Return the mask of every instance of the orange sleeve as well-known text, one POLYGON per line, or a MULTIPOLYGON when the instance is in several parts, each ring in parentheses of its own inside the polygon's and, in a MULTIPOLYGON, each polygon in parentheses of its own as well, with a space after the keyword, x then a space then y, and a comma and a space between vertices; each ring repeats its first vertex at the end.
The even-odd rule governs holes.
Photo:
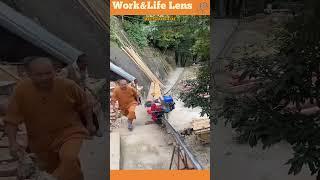
POLYGON ((119 100, 118 93, 117 94, 117 89, 116 88, 112 91, 112 95, 111 100, 114 102, 119 100))
POLYGON ((89 105, 87 97, 85 91, 78 85, 75 82, 71 81, 70 87, 71 93, 70 92, 72 99, 73 99, 77 110, 80 111, 84 110, 89 107, 87 106, 89 105))
POLYGON ((13 94, 10 98, 7 109, 6 115, 4 119, 4 122, 10 124, 14 125, 18 125, 23 122, 23 115, 21 109, 21 101, 22 97, 21 92, 24 92, 20 90, 19 86, 17 86, 13 94))

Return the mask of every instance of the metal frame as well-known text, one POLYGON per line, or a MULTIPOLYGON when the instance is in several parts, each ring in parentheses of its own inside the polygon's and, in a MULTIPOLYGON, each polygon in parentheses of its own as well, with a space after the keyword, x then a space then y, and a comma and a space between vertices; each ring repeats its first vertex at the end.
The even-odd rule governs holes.
POLYGON ((181 157, 181 161, 184 163, 185 167, 184 169, 191 169, 202 170, 204 169, 188 147, 182 139, 182 138, 179 133, 175 130, 167 120, 166 117, 165 119, 164 117, 162 122, 165 124, 166 128, 168 128, 175 139, 177 144, 174 147, 174 148, 170 164, 170 170, 171 170, 174 157, 177 151, 178 158, 177 167, 180 168, 180 159, 181 157), (188 158, 194 167, 188 167, 188 158))

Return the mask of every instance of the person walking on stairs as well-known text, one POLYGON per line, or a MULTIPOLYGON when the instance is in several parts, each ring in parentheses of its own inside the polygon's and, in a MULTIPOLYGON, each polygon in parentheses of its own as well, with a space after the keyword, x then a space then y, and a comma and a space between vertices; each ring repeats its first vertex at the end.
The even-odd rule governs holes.
POLYGON ((95 126, 97 131, 96 131, 95 135, 98 137, 102 137, 103 136, 101 130, 100 132, 99 123, 96 115, 99 113, 98 110, 95 110, 95 105, 97 101, 93 94, 88 85, 88 77, 89 79, 87 67, 89 60, 85 54, 82 55, 77 58, 77 61, 70 65, 65 68, 63 68, 59 74, 59 76, 70 79, 76 82, 85 92, 88 99, 89 104, 94 123, 95 126))
POLYGON ((84 139, 88 138, 90 133, 94 133, 95 129, 92 118, 89 111, 87 99, 84 91, 73 81, 63 78, 56 77, 54 68, 50 59, 46 58, 38 57, 32 59, 26 66, 29 78, 21 80, 17 85, 8 105, 6 115, 4 120, 9 141, 9 147, 11 155, 16 157, 26 152, 18 143, 16 139, 18 125, 24 123, 27 130, 28 142, 28 146, 31 152, 35 154, 42 164, 41 168, 59 180, 84 180, 79 159, 79 153, 84 139), (85 118, 87 126, 85 127, 81 121, 81 117, 85 118))
POLYGON ((115 102, 119 101, 118 102, 120 111, 121 111, 123 115, 125 115, 128 119, 128 129, 131 131, 133 128, 133 122, 136 118, 135 110, 138 103, 139 96, 136 90, 128 84, 127 80, 123 79, 119 81, 119 86, 118 86, 113 90, 111 102, 113 107, 115 107, 115 102))

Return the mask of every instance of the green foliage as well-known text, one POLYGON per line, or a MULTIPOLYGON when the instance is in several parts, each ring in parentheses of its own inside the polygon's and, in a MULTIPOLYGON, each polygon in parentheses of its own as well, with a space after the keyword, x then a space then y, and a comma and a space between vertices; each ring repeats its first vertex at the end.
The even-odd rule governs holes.
POLYGON ((199 69, 198 73, 197 78, 193 80, 189 80, 186 85, 192 87, 189 91, 181 91, 180 96, 181 100, 185 103, 185 106, 190 108, 201 107, 202 111, 201 112, 201 116, 206 115, 210 117, 212 117, 212 112, 209 93, 210 75, 210 70, 209 66, 204 66, 199 69))
POLYGON ((148 45, 149 41, 147 37, 148 37, 148 32, 146 28, 145 29, 145 24, 142 22, 137 21, 133 21, 125 20, 123 24, 124 28, 124 29, 128 35, 130 40, 131 40, 137 44, 140 48, 146 47, 148 45))
MULTIPOLYGON (((152 21, 148 22, 143 20, 143 16, 125 16, 120 18, 123 19, 123 25, 124 29, 128 35, 129 39, 139 46, 141 48, 145 47, 150 44, 159 49, 163 51, 170 50, 176 52, 176 57, 181 61, 180 64, 186 64, 187 59, 188 61, 192 57, 197 57, 203 61, 209 60, 210 29, 209 28, 209 16, 176 16, 176 21, 152 21)), ((111 39, 116 39, 112 34, 111 32, 111 39)))
POLYGON ((209 60, 210 32, 209 16, 177 16, 175 21, 169 22, 165 22, 161 21, 151 22, 150 25, 154 27, 150 34, 149 38, 153 45, 159 48, 164 50, 169 49, 175 51, 177 56, 182 57, 191 57, 196 54, 202 61, 209 60))
POLYGON ((320 113, 305 114, 301 112, 303 104, 309 102, 320 107, 320 42, 316 35, 320 30, 320 24, 316 17, 311 17, 299 16, 290 21, 276 36, 275 42, 278 44, 278 54, 264 57, 246 57, 238 61, 232 62, 229 67, 233 70, 241 72, 241 79, 250 78, 256 79, 258 83, 251 91, 246 94, 240 95, 228 95, 224 102, 219 110, 218 116, 226 119, 239 134, 240 139, 250 144, 250 146, 256 146, 260 141, 266 149, 267 148, 282 141, 286 141, 291 145, 293 152, 293 157, 286 163, 292 165, 288 173, 295 175, 299 173, 304 165, 308 166, 312 174, 319 173, 320 165, 320 113), (293 104, 295 108, 294 110, 287 109, 289 104, 293 104))

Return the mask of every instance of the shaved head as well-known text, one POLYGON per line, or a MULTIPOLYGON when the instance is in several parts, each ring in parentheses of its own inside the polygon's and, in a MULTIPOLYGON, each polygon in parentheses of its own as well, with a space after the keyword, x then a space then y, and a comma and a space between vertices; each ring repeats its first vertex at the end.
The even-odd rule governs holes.
POLYGON ((123 79, 119 80, 119 85, 121 89, 125 90, 127 88, 127 84, 128 84, 127 80, 123 79))
POLYGON ((36 57, 32 59, 31 58, 29 62, 27 62, 27 69, 30 73, 31 72, 40 68, 40 69, 46 67, 46 68, 50 68, 54 69, 53 63, 52 62, 49 58, 43 57, 36 57))
POLYGON ((53 80, 55 76, 55 70, 52 62, 49 58, 43 57, 35 57, 33 58, 28 60, 26 66, 29 76, 32 80, 36 87, 43 89, 47 89, 51 87, 53 83, 53 80))

